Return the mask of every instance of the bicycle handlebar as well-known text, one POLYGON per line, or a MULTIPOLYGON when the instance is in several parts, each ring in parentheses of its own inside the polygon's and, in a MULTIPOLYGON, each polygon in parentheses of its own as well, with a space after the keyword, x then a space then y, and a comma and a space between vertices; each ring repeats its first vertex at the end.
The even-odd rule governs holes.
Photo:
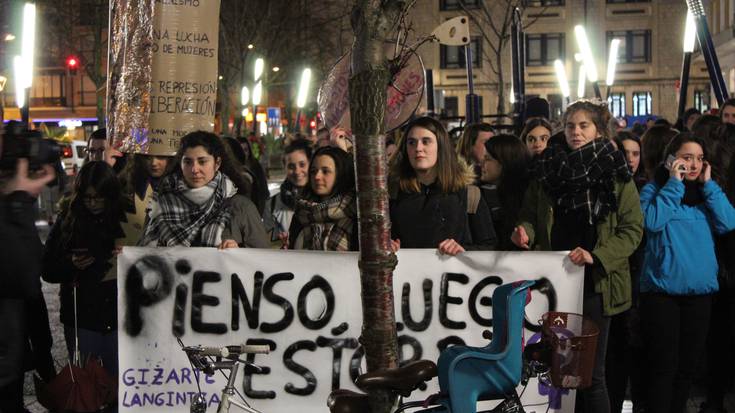
POLYGON ((183 348, 184 351, 188 353, 195 353, 202 356, 210 356, 227 358, 243 354, 268 354, 271 348, 267 345, 253 345, 241 344, 239 345, 232 345, 221 347, 188 346, 183 348))

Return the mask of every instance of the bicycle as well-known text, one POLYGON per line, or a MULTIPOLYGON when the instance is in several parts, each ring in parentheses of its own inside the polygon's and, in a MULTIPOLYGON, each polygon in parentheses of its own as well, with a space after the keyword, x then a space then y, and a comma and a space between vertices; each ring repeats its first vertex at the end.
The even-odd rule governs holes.
MULTIPOLYGON (((522 326, 525 315, 526 296, 533 281, 499 286, 493 294, 494 337, 488 346, 481 348, 454 346, 442 351, 437 364, 427 360, 419 360, 394 369, 371 372, 359 376, 354 384, 363 391, 387 391, 399 397, 399 405, 393 413, 401 413, 411 409, 418 413, 525 413, 524 407, 520 400, 531 378, 535 377, 545 384, 559 388, 579 389, 589 384, 597 334, 596 327, 588 320, 577 314, 554 312, 542 316, 542 338, 538 343, 530 344, 522 350, 522 326), (439 377, 440 392, 429 396, 426 400, 405 402, 401 400, 435 377, 439 377), (476 402, 486 400, 501 400, 500 404, 490 410, 477 412, 476 402), (520 395, 515 391, 519 383, 524 386, 520 395), (463 361, 469 361, 469 366, 457 367, 463 361), (452 368, 461 370, 459 375, 451 373, 452 368)), ((327 405, 332 413, 369 413, 368 395, 339 388, 330 394, 327 405)), ((489 339, 488 331, 482 336, 489 339)))
MULTIPOLYGON (((186 354, 193 369, 202 372, 208 376, 212 376, 219 370, 227 379, 227 383, 222 390, 217 413, 229 413, 230 405, 234 405, 249 413, 263 413, 249 405, 245 399, 235 387, 235 382, 241 363, 245 374, 261 373, 263 368, 239 357, 244 354, 267 354, 271 351, 269 345, 230 345, 222 347, 185 346, 181 339, 177 339, 182 349, 186 354), (233 399, 236 393, 241 401, 233 399), (230 371, 229 376, 224 373, 225 369, 230 371)), ((191 399, 190 413, 205 413, 207 409, 207 402, 202 393, 199 381, 199 376, 195 374, 198 392, 196 396, 191 399)))

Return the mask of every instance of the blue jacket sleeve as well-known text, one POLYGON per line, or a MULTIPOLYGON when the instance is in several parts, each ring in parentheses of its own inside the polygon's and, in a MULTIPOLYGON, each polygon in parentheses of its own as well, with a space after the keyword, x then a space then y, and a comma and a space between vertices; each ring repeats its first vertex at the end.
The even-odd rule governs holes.
POLYGON ((735 210, 719 186, 713 180, 709 180, 704 185, 702 190, 705 198, 705 203, 710 214, 710 220, 714 231, 718 234, 723 234, 735 229, 735 210))
POLYGON ((670 178, 664 186, 660 188, 653 182, 649 183, 642 189, 640 194, 641 206, 644 216, 644 226, 646 230, 653 232, 658 232, 663 230, 668 222, 675 216, 680 207, 684 192, 684 184, 675 178, 670 178))

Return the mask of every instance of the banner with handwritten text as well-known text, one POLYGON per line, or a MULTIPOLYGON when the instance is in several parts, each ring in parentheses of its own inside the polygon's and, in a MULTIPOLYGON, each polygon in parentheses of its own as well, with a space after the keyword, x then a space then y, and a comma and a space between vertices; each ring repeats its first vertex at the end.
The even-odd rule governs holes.
POLYGON ((153 52, 149 127, 147 135, 149 143, 147 154, 160 155, 173 155, 178 148, 180 138, 187 133, 197 130, 212 131, 214 126, 215 108, 217 96, 218 68, 218 45, 220 0, 156 0, 153 28, 152 50, 153 52))
MULTIPOLYGON (((125 248, 118 261, 120 374, 119 407, 123 412, 188 412, 190 401, 197 391, 198 377, 210 409, 215 410, 226 381, 220 373, 210 377, 193 371, 176 338, 188 345, 222 346, 234 344, 270 344, 271 354, 248 356, 256 364, 267 367, 263 374, 240 375, 236 386, 252 406, 265 412, 287 412, 298 406, 300 413, 327 412, 326 399, 334 388, 356 389, 352 383, 364 368, 364 353, 358 342, 362 322, 359 274, 356 253, 337 253, 244 249, 218 250, 206 248, 125 248)), ((492 328, 492 292, 498 285, 522 279, 537 280, 530 303, 526 308, 526 341, 538 341, 538 327, 533 325, 549 310, 582 312, 583 270, 570 263, 563 252, 468 252, 455 257, 440 256, 433 250, 401 250, 393 281, 401 360, 426 359, 437 361, 441 349, 457 344, 486 345, 482 332, 492 328)), ((527 407, 526 412, 544 412, 549 402, 553 411, 573 412, 574 392, 561 392, 532 381, 521 397, 525 405, 543 404, 539 407, 527 407)), ((425 391, 416 391, 410 399, 421 400, 439 389, 435 379, 425 391)))

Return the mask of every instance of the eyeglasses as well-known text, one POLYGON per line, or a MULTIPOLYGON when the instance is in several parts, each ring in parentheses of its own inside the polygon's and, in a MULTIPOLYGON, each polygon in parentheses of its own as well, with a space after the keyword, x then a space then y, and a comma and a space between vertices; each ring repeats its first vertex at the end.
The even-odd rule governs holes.
POLYGON ((104 196, 96 195, 86 195, 86 194, 81 198, 85 201, 92 202, 102 202, 105 200, 104 196))

